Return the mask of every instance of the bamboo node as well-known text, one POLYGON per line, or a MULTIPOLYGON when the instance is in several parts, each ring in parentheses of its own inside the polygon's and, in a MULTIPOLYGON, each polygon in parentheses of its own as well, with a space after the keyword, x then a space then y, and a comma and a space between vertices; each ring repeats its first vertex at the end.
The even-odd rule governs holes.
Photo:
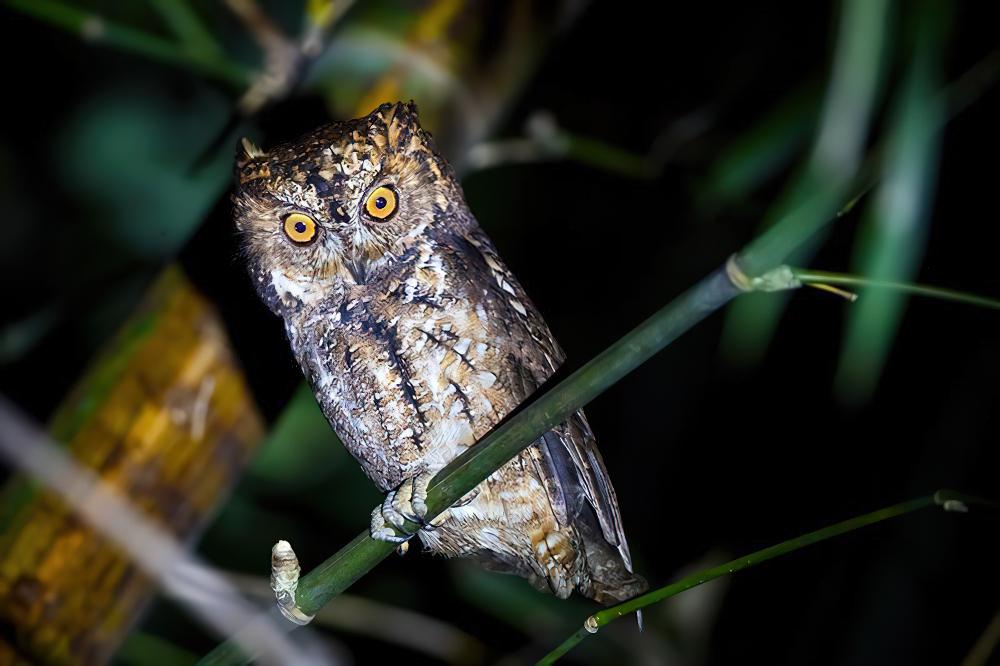
POLYGON ((944 501, 943 505, 943 509, 949 512, 968 513, 969 509, 965 503, 956 499, 949 499, 944 501))
POLYGON ((303 612, 296 604, 296 593, 301 571, 297 557, 289 542, 280 539, 272 548, 271 561, 271 575, 270 584, 275 596, 276 603, 283 616, 290 621, 301 626, 310 623, 314 617, 303 612))
POLYGON ((781 291, 800 288, 803 284, 796 276, 790 266, 783 264, 760 275, 755 277, 748 276, 739 265, 737 253, 727 258, 726 267, 727 276, 732 284, 739 290, 747 293, 760 291, 765 292, 781 291))

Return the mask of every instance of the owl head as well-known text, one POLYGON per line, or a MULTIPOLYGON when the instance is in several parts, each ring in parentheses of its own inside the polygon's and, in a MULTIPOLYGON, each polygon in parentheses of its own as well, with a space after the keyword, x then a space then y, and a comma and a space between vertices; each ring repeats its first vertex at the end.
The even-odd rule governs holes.
POLYGON ((374 288, 403 264, 411 262, 435 227, 453 226, 469 216, 454 214, 465 207, 464 198, 450 167, 435 151, 430 135, 420 127, 414 103, 384 104, 363 118, 328 124, 292 142, 263 151, 244 138, 237 149, 234 215, 255 287, 273 312, 282 315, 313 305, 333 293, 343 294, 357 288, 374 288))

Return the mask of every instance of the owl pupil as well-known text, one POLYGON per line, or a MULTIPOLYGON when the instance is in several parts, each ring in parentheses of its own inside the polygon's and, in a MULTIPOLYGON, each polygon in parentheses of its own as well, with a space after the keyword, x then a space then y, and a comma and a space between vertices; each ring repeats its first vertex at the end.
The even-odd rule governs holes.
POLYGON ((296 232, 301 233, 305 233, 307 228, 305 223, 301 221, 297 221, 294 226, 296 232))
POLYGON ((376 197, 374 204, 377 209, 382 209, 386 207, 387 201, 385 197, 376 197))

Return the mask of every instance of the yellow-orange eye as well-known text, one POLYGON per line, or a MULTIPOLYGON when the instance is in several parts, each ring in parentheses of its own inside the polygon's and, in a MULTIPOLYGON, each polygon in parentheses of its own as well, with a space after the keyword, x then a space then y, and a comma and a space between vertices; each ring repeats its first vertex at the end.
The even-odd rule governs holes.
POLYGON ((318 228, 316 223, 310 216, 300 213, 291 213, 284 219, 283 226, 284 232, 289 239, 298 244, 307 244, 312 242, 316 237, 318 233, 318 228))
POLYGON ((370 193, 365 204, 365 211, 372 217, 378 220, 386 220, 392 216, 397 209, 398 203, 396 194, 394 190, 387 186, 380 186, 370 193))

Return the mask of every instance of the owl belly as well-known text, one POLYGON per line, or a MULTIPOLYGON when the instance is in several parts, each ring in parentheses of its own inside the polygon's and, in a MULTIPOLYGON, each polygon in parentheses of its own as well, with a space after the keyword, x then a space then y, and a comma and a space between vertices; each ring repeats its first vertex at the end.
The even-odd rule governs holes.
MULTIPOLYGON (((511 355, 504 352, 504 332, 492 329, 482 309, 456 307, 443 309, 417 306, 380 315, 372 305, 359 302, 325 319, 309 349, 321 351, 300 359, 324 411, 343 442, 383 493, 423 471, 438 471, 492 429, 522 399, 509 387, 521 385, 511 355)), ((427 549, 449 556, 475 555, 493 568, 518 573, 564 597, 577 585, 576 535, 570 526, 559 527, 542 482, 539 447, 533 445, 495 472, 474 491, 461 506, 453 507, 447 521, 436 529, 419 534, 427 549)))
POLYGON ((491 346, 489 324, 472 309, 471 316, 464 308, 433 308, 416 304, 381 313, 376 303, 357 301, 326 315, 314 318, 313 339, 300 347, 293 342, 303 368, 326 415, 347 448, 383 492, 399 485, 400 481, 424 471, 436 471, 485 434, 517 403, 505 389, 503 362, 499 348, 491 346))

